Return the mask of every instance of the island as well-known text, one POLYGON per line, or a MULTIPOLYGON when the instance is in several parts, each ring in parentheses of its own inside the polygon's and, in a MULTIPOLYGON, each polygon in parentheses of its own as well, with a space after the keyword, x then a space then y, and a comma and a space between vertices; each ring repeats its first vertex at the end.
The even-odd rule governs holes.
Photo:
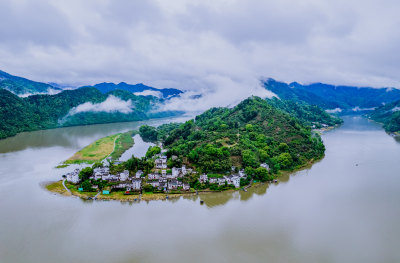
MULTIPOLYGON (((53 183, 47 186, 49 190, 67 195, 74 195, 88 199, 141 200, 163 199, 202 192, 206 192, 244 190, 253 185, 268 182, 276 182, 280 175, 298 170, 310 165, 324 156, 325 148, 319 134, 297 118, 278 108, 271 103, 258 97, 251 97, 232 108, 213 108, 182 124, 173 123, 162 125, 157 128, 145 125, 140 127, 138 132, 145 141, 153 142, 154 146, 150 147, 144 157, 132 157, 125 161, 117 161, 118 154, 112 155, 115 151, 102 145, 118 142, 122 135, 114 135, 101 139, 70 158, 66 163, 81 163, 86 156, 87 167, 76 169, 64 175, 64 180, 53 183), (105 147, 109 150, 98 155, 105 159, 87 158, 92 156, 86 151, 105 147)), ((126 143, 124 148, 132 144, 126 143)), ((128 137, 135 133, 131 132, 128 137)))

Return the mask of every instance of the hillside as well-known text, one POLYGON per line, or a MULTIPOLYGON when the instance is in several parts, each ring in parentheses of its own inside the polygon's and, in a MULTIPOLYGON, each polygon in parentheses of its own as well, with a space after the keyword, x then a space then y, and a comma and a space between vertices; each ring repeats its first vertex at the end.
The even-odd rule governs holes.
POLYGON ((269 103, 275 107, 289 114, 294 117, 298 118, 300 122, 304 125, 309 126, 315 128, 320 128, 328 126, 334 126, 343 123, 343 120, 336 116, 332 115, 328 113, 320 107, 316 105, 311 105, 306 103, 302 101, 282 100, 278 99, 274 97, 274 98, 268 100, 269 103))
POLYGON ((205 172, 224 173, 231 171, 232 165, 248 169, 255 169, 265 162, 270 166, 273 172, 281 170, 291 170, 302 166, 313 160, 322 158, 325 149, 320 137, 312 133, 310 128, 302 125, 298 119, 294 118, 273 106, 269 102, 257 97, 252 97, 245 100, 232 109, 226 108, 213 108, 191 120, 179 126, 173 125, 163 125, 157 128, 142 126, 140 130, 141 136, 145 139, 162 141, 169 157, 174 155, 178 156, 170 166, 178 166, 183 163, 205 172))
POLYGON ((0 89, 5 89, 10 91, 15 94, 19 95, 23 95, 41 93, 48 93, 49 91, 58 92, 61 90, 48 84, 39 82, 32 81, 21 77, 14 76, 5 72, 0 70, 0 89))
POLYGON ((372 119, 378 122, 383 123, 383 126, 387 132, 394 133, 399 133, 400 131, 400 99, 399 101, 393 102, 380 107, 375 110, 369 115, 371 119, 372 119))
POLYGON ((107 93, 116 90, 123 90, 128 91, 132 93, 137 93, 147 95, 145 94, 152 95, 161 95, 158 97, 164 98, 168 98, 176 96, 182 93, 182 91, 175 89, 169 88, 171 89, 159 89, 148 86, 145 85, 141 83, 132 85, 133 84, 129 84, 122 82, 118 84, 110 83, 102 83, 94 85, 93 87, 97 89, 103 93, 107 93))
POLYGON ((116 90, 105 94, 94 88, 82 88, 74 90, 67 90, 55 95, 33 95, 26 98, 21 98, 6 90, 0 88, 0 139, 15 135, 20 132, 68 126, 92 124, 142 120, 152 118, 171 116, 179 114, 179 112, 157 112, 158 99, 154 97, 150 97, 136 96, 129 92, 120 90, 116 90), (122 104, 126 108, 120 108, 122 104), (114 109, 111 107, 118 107, 114 109))
POLYGON ((398 100, 400 97, 400 90, 397 89, 381 88, 380 89, 367 87, 337 86, 319 83, 304 85, 294 82, 289 84, 276 81, 272 79, 268 79, 264 84, 265 88, 277 94, 281 99, 305 102, 312 105, 317 105, 324 109, 334 109, 339 108, 346 112, 352 111, 354 109, 369 109, 380 106, 384 103, 389 103, 398 100))

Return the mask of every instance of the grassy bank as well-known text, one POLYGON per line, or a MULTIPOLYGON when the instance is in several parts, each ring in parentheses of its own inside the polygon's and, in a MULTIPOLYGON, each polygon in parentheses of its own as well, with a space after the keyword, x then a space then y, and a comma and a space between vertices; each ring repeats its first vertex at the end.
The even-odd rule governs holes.
POLYGON ((112 159, 117 160, 121 157, 123 153, 134 145, 134 140, 132 137, 138 132, 132 131, 124 133, 123 133, 117 138, 115 142, 115 146, 114 150, 111 154, 112 159))
MULTIPOLYGON (((130 132, 116 134, 102 138, 92 143, 76 153, 63 163, 67 165, 70 164, 76 164, 87 163, 91 164, 96 162, 100 162, 106 158, 110 156, 115 160, 119 158, 125 151, 133 146, 134 142, 132 136, 137 132, 129 131, 130 132)), ((58 166, 63 168, 63 165, 58 166)))
POLYGON ((67 196, 71 196, 71 193, 67 191, 64 187, 62 183, 62 180, 55 182, 49 184, 45 186, 47 190, 52 192, 67 196))

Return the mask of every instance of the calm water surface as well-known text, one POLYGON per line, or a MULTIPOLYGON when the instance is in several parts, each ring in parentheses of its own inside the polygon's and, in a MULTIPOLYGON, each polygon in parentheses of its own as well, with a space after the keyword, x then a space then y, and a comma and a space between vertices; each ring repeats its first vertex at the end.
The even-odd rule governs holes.
MULTIPOLYGON (((221 193, 176 200, 133 203, 83 201, 77 198, 68 198, 52 194, 42 188, 43 182, 58 179, 63 172, 52 168, 57 164, 97 138, 118 132, 137 128, 141 123, 110 124, 26 133, 0 141, 0 262, 122 262, 331 262, 400 262, 400 204, 400 143, 389 136, 377 125, 359 117, 346 117, 343 127, 326 133, 323 137, 327 149, 325 158, 310 169, 282 178, 278 184, 260 186, 247 192, 221 193), (199 198, 205 200, 205 205, 199 205, 199 198)), ((159 120, 148 122, 153 125, 160 124, 159 120)))

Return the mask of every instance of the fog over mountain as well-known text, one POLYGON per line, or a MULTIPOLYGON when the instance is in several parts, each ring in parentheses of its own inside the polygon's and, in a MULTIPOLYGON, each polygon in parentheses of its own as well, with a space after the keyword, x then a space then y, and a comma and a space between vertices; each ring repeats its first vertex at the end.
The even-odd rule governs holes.
POLYGON ((203 110, 211 106, 233 105, 249 95, 272 96, 260 84, 260 78, 270 77, 287 82, 296 81, 303 83, 319 82, 348 85, 384 87, 400 87, 398 72, 400 65, 400 17, 398 13, 400 2, 392 0, 352 1, 305 0, 299 1, 288 0, 274 1, 250 0, 246 1, 204 0, 185 1, 181 0, 164 1, 160 0, 139 1, 123 0, 52 1, 48 0, 5 0, 0 2, 0 68, 12 74, 36 80, 77 86, 106 82, 144 83, 157 88, 176 88, 188 91, 181 99, 174 98, 165 106, 169 109, 203 110), (192 95, 204 94, 194 99, 192 95))

